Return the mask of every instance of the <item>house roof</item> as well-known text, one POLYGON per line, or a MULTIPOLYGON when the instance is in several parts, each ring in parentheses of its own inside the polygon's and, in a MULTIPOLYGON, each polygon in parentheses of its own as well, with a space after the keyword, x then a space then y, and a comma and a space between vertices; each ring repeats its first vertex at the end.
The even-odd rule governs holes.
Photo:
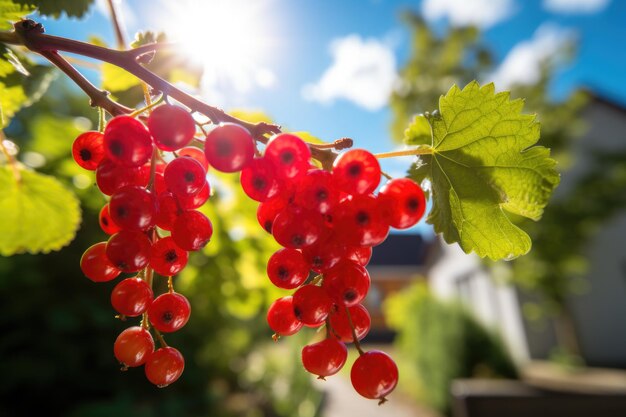
POLYGON ((385 242, 374 248, 372 257, 370 263, 373 266, 377 265, 386 266, 421 266, 425 264, 429 252, 432 245, 431 241, 426 241, 420 234, 390 234, 385 242))

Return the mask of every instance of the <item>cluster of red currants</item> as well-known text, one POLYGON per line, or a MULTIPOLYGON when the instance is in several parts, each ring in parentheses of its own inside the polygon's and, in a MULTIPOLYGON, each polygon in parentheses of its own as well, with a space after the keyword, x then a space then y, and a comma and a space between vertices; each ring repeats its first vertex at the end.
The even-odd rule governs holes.
POLYGON ((191 309, 186 297, 174 291, 172 278, 187 265, 189 251, 201 249, 210 239, 213 231, 210 220, 197 209, 209 198, 210 188, 205 176, 208 164, 203 151, 199 148, 187 146, 194 138, 196 127, 192 116, 179 106, 163 105, 155 109, 147 119, 147 128, 141 121, 129 116, 118 116, 109 121, 103 133, 92 131, 81 134, 74 142, 72 151, 75 161, 83 168, 96 171, 96 183, 101 192, 111 198, 100 212, 99 220, 102 230, 111 236, 107 242, 97 243, 86 250, 81 260, 82 271, 91 281, 102 282, 113 280, 122 273, 138 274, 122 280, 113 288, 110 302, 121 318, 143 316, 141 325, 128 328, 120 334, 114 344, 114 355, 125 368, 144 365, 148 380, 161 387, 169 385, 180 377, 184 368, 184 356, 176 349, 166 345, 160 333, 175 332, 187 323, 191 309), (154 273, 168 278, 168 291, 154 298, 152 283, 154 273), (162 346, 156 350, 150 327, 154 330, 162 346), (169 162, 165 161, 158 150, 168 152, 169 162), (170 232, 168 236, 157 231, 157 227, 170 232))
POLYGON ((360 354, 351 369, 351 380, 356 391, 364 397, 383 401, 396 386, 398 379, 398 367, 386 353, 375 350, 363 352, 358 342, 370 331, 370 314, 362 304, 370 288, 370 277, 366 269, 372 253, 372 248, 385 240, 391 227, 403 229, 416 225, 425 212, 425 199, 422 189, 410 179, 393 179, 374 195, 382 175, 377 158, 367 151, 360 149, 348 150, 336 159, 331 172, 312 166, 310 148, 299 137, 289 134, 280 134, 269 140, 263 157, 255 158, 241 171, 241 184, 248 196, 260 202, 257 213, 259 223, 283 248, 274 253, 268 261, 267 272, 272 283, 282 289, 295 290, 292 296, 285 296, 275 301, 268 310, 267 320, 276 337, 293 335, 304 326, 316 328, 326 324, 326 337, 321 341, 305 346, 302 351, 302 362, 306 370, 322 378, 336 374, 344 365, 347 359, 346 343, 354 342, 360 354))
POLYGON ((144 316, 141 325, 127 329, 118 337, 114 347, 115 356, 126 367, 145 364, 147 379, 162 387, 173 382, 182 374, 184 363, 181 353, 164 344, 160 333, 179 330, 189 319, 190 306, 186 298, 173 290, 172 277, 186 267, 188 251, 199 250, 209 241, 212 231, 211 222, 197 210, 208 198, 211 191, 205 177, 208 166, 223 172, 240 172, 241 187, 248 196, 259 203, 257 217, 260 224, 283 248, 272 255, 267 266, 268 279, 278 287, 296 292, 273 302, 266 317, 276 337, 293 335, 304 326, 316 328, 326 325, 325 339, 302 348, 302 361, 305 369, 323 379, 338 372, 347 360, 346 343, 354 342, 360 355, 351 368, 351 380, 356 391, 364 397, 383 401, 398 382, 398 367, 386 353, 375 350, 364 352, 358 343, 370 330, 370 315, 362 303, 370 287, 370 277, 365 267, 371 258, 372 248, 385 240, 391 227, 403 229, 416 225, 425 212, 425 199, 422 189, 410 179, 392 179, 375 194, 382 176, 376 156, 362 149, 349 150, 336 158, 331 172, 312 165, 310 146, 294 134, 280 133, 269 140, 262 156, 255 155, 255 141, 249 131, 237 124, 224 123, 214 127, 204 139, 204 150, 188 146, 196 131, 193 119, 185 109, 169 105, 156 107, 147 119, 147 128, 138 119, 120 115, 108 123, 103 133, 87 132, 77 137, 73 149, 74 158, 83 168, 95 170, 99 190, 111 197, 100 213, 100 225, 111 239, 88 248, 80 262, 86 276, 97 282, 112 280, 122 272, 140 274, 122 281, 114 288, 111 300, 114 307, 122 316, 144 316), (153 300, 152 272, 168 277, 169 291, 153 300), (156 352, 149 328, 154 330, 162 346, 156 352))

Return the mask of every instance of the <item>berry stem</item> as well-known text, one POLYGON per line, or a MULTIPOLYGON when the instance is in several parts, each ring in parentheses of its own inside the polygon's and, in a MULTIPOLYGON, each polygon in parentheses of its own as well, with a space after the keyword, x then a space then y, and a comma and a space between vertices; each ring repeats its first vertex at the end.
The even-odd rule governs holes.
POLYGON ((98 117, 99 115, 98 131, 101 133, 103 133, 105 128, 106 122, 105 111, 102 107, 98 107, 98 117))
POLYGON ((2 129, 0 129, 0 149, 5 156, 9 165, 11 166, 13 173, 14 178, 19 186, 21 184, 22 178, 18 168, 17 163, 14 157, 10 153, 4 143, 6 138, 2 129))
POLYGON ((375 157, 379 159, 395 157, 403 156, 407 156, 428 155, 433 154, 434 151, 431 145, 420 145, 420 146, 410 149, 399 151, 395 151, 382 153, 374 154, 375 157))
POLYGON ((152 328, 158 341, 162 348, 163 347, 167 347, 168 345, 164 339, 160 331, 153 327, 152 325, 152 328))
POLYGON ((144 96, 146 100, 147 105, 141 108, 130 113, 128 116, 135 117, 147 111, 148 111, 162 103, 164 101, 164 97, 162 94, 156 101, 152 101, 147 89, 148 87, 143 82, 141 87, 144 87, 144 96))
POLYGON ((354 345, 357 350, 359 352, 359 356, 364 354, 364 352, 361 347, 360 344, 358 337, 357 338, 355 327, 353 323, 349 308, 344 306, 345 307, 349 325, 351 329, 354 345))
POLYGON ((174 291, 173 283, 173 279, 172 276, 168 276, 168 291, 171 293, 175 292, 174 291))

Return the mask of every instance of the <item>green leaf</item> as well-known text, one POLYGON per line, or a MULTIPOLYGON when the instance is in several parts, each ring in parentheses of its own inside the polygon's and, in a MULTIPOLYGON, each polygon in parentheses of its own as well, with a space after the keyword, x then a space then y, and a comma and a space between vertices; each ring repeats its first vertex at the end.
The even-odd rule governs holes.
POLYGON ((102 88, 113 93, 127 90, 133 87, 140 86, 140 80, 128 72, 114 65, 105 62, 102 66, 102 88))
POLYGON ((430 144, 432 136, 431 127, 429 123, 427 118, 423 115, 416 115, 405 131, 404 134, 404 143, 407 145, 415 145, 430 144))
POLYGON ((29 1, 22 1, 0 0, 0 29, 12 29, 12 23, 19 20, 34 11, 35 9, 32 5, 33 2, 29 1))
POLYGON ((440 116, 430 118, 433 131, 432 154, 422 157, 427 164, 416 170, 415 175, 424 175, 424 169, 432 184, 433 207, 427 219, 448 243, 457 242, 466 253, 474 251, 480 256, 492 259, 511 259, 529 252, 532 241, 525 232, 511 222, 506 211, 538 221, 552 192, 559 182, 559 176, 555 169, 556 162, 549 158, 549 149, 533 145, 539 140, 539 126, 533 115, 522 115, 523 100, 510 100, 508 91, 495 94, 493 83, 482 87, 474 80, 462 90, 455 86, 440 100, 440 116))
POLYGON ((64 12, 67 16, 80 18, 84 16, 89 9, 94 0, 13 0, 13 2, 23 5, 32 5, 36 6, 40 14, 57 18, 61 16, 64 12))
POLYGON ((75 138, 82 132, 76 125, 73 118, 50 114, 51 113, 43 113, 30 120, 30 129, 32 140, 28 143, 27 148, 32 151, 38 152, 45 156, 47 160, 52 160, 67 156, 71 145, 67 140, 75 138))
POLYGON ((0 166, 0 173, 0 226, 0 254, 4 256, 27 252, 32 253, 47 253, 53 250, 59 250, 73 239, 79 226, 81 218, 79 202, 72 192, 68 190, 56 179, 33 171, 23 170, 19 171, 21 178, 18 182, 10 166, 0 166))

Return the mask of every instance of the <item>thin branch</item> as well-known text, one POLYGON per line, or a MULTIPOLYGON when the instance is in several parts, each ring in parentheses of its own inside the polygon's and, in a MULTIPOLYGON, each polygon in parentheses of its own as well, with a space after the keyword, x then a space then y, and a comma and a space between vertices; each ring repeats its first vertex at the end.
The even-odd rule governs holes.
POLYGON ((114 29, 116 37, 118 49, 125 49, 127 44, 124 33, 122 29, 117 11, 115 6, 113 0, 107 0, 108 7, 111 15, 111 19, 114 29))

